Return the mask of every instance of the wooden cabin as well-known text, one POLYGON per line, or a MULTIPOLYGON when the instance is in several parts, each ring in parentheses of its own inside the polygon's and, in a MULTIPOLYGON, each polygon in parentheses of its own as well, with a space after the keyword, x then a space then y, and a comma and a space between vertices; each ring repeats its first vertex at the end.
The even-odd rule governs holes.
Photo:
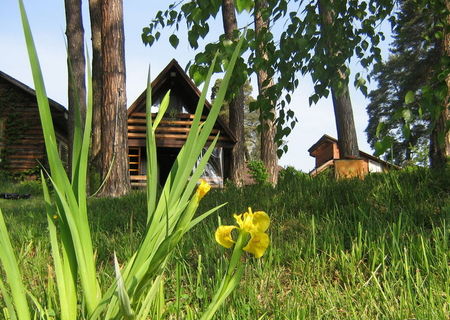
MULTIPOLYGON (((31 175, 39 170, 41 164, 46 164, 45 147, 43 134, 39 114, 35 91, 19 81, 0 71, 0 170, 4 170, 12 174, 26 174, 31 175)), ((50 109, 52 114, 59 151, 63 159, 67 164, 68 148, 68 135, 67 126, 68 112, 63 106, 49 98, 50 109)))
POLYGON ((369 173, 382 172, 392 169, 398 169, 399 167, 362 151, 359 151, 359 158, 355 159, 341 159, 338 144, 338 140, 330 136, 325 134, 312 146, 308 150, 310 155, 315 158, 315 167, 309 174, 314 176, 329 169, 333 169, 335 174, 336 178, 343 178, 358 177, 362 178, 369 173))
MULTIPOLYGON (((164 117, 156 131, 156 138, 159 175, 160 184, 164 183, 181 148, 184 144, 191 127, 195 111, 201 92, 176 61, 172 60, 156 78, 152 83, 152 116, 155 117, 164 96, 170 89, 170 103, 164 117)), ((128 112, 129 169, 132 187, 146 186, 146 122, 145 118, 146 106, 146 90, 145 90, 130 107, 128 112)), ((206 180, 214 187, 222 187, 224 180, 230 176, 229 167, 231 152, 236 140, 224 122, 219 117, 208 140, 212 141, 220 131, 219 139, 202 178, 206 180)), ((211 107, 210 103, 206 100, 203 112, 202 119, 206 118, 211 107)))

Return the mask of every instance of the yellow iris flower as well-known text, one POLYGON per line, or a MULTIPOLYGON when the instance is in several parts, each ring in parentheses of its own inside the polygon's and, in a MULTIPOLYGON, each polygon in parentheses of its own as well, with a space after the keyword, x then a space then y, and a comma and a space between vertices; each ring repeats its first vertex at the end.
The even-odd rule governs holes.
POLYGON ((266 212, 260 211, 252 212, 252 208, 248 208, 248 212, 237 215, 235 213, 234 217, 238 226, 219 226, 215 233, 215 238, 218 243, 226 248, 231 248, 235 242, 232 237, 232 230, 237 229, 241 232, 245 232, 250 234, 250 239, 246 246, 242 249, 252 254, 257 258, 260 258, 265 252, 270 242, 269 236, 266 232, 270 224, 270 219, 266 212))
POLYGON ((199 181, 199 185, 197 189, 196 193, 198 197, 198 200, 200 200, 210 191, 211 187, 204 179, 200 179, 199 181))

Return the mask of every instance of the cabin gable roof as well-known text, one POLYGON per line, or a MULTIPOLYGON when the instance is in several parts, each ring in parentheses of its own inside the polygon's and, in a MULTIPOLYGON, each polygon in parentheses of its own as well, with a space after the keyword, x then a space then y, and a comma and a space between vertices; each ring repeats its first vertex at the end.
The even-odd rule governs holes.
MULTIPOLYGON (((171 61, 159 74, 151 83, 152 91, 152 102, 164 96, 169 89, 171 93, 179 96, 187 102, 186 107, 191 114, 195 114, 195 109, 201 96, 201 92, 190 78, 175 59, 172 59, 171 61)), ((146 102, 146 90, 144 90, 140 96, 132 103, 128 110, 128 118, 135 112, 145 112, 146 102)), ((231 141, 236 142, 236 138, 223 120, 219 117, 216 122, 216 125, 220 128, 223 133, 229 137, 231 141)), ((212 107, 209 101, 205 99, 205 107, 203 111, 203 115, 207 115, 212 107)))

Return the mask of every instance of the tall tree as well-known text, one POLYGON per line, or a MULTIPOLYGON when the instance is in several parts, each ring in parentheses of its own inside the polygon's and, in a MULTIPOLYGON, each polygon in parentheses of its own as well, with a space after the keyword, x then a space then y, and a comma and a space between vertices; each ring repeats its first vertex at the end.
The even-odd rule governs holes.
MULTIPOLYGON (((359 151, 351 101, 348 86, 347 66, 343 65, 330 68, 338 75, 330 82, 337 132, 339 149, 341 158, 355 158, 359 157, 359 151)), ((331 58, 339 53, 338 51, 340 39, 336 36, 336 14, 333 9, 334 0, 319 0, 319 9, 321 17, 321 25, 322 37, 324 40, 326 54, 331 58)))
POLYGON ((81 126, 83 126, 86 112, 86 98, 85 69, 86 65, 84 47, 84 31, 82 19, 82 15, 81 0, 65 0, 66 27, 67 45, 68 56, 67 60, 68 68, 68 87, 69 125, 69 167, 71 167, 71 158, 72 152, 75 121, 80 121, 81 126), (75 119, 76 114, 75 109, 79 110, 81 117, 80 119, 75 119))
POLYGON ((421 106, 420 100, 404 99, 408 92, 414 92, 419 98, 422 88, 430 82, 435 68, 438 63, 437 58, 440 54, 435 42, 428 44, 423 35, 434 32, 432 27, 425 19, 423 10, 419 10, 416 1, 407 0, 401 2, 396 15, 396 26, 393 31, 394 40, 390 46, 391 54, 386 62, 377 64, 374 70, 373 75, 378 84, 378 88, 369 93, 370 102, 367 108, 369 120, 366 130, 369 144, 379 152, 387 151, 386 158, 401 166, 411 163, 428 164, 428 160, 423 161, 423 152, 429 149, 431 128, 431 116, 429 111, 421 106))
MULTIPOLYGON (((272 26, 280 22, 283 31, 279 34, 273 34, 270 28, 263 37, 255 37, 255 30, 247 29, 245 48, 251 52, 244 66, 235 68, 246 77, 259 71, 261 59, 255 57, 257 48, 263 46, 265 51, 269 52, 266 71, 269 77, 277 76, 276 84, 265 88, 266 93, 273 101, 277 101, 276 138, 278 145, 278 156, 287 151, 287 145, 282 144, 283 138, 290 134, 297 121, 294 111, 290 108, 291 94, 300 86, 299 75, 310 74, 314 83, 314 92, 310 98, 310 104, 315 103, 321 98, 328 96, 331 88, 335 91, 336 106, 341 100, 344 106, 349 106, 348 92, 340 86, 348 84, 349 70, 346 66, 352 57, 356 56, 363 67, 367 68, 381 59, 381 51, 379 45, 384 36, 378 27, 380 21, 389 16, 392 10, 393 2, 389 0, 361 1, 333 0, 332 11, 334 15, 332 39, 326 39, 320 29, 323 25, 318 0, 305 1, 295 0, 298 4, 293 11, 288 0, 267 1, 268 20, 272 26), (328 54, 331 48, 334 54, 328 54), (330 46, 326 41, 332 41, 330 46)), ((188 31, 188 40, 191 47, 198 49, 198 40, 205 37, 210 30, 208 21, 216 16, 218 11, 218 1, 186 0, 169 5, 167 10, 158 12, 150 24, 143 29, 142 38, 145 43, 150 45, 160 38, 161 34, 158 28, 171 27, 178 31, 180 22, 186 20, 188 31)), ((220 37, 219 41, 207 44, 204 51, 196 55, 195 60, 189 71, 195 82, 203 79, 212 57, 217 50, 227 51, 224 39, 220 37)), ((346 127, 351 127, 349 112, 345 109, 336 115, 344 115, 344 120, 338 120, 338 123, 349 121, 343 127, 351 141, 348 146, 343 146, 344 155, 351 156, 357 148, 356 139, 346 127)), ((255 0, 235 0, 238 12, 246 11, 255 15, 255 0)), ((360 75, 356 73, 355 82, 364 93, 367 89, 360 75)), ((174 47, 178 44, 178 37, 173 33, 169 39, 174 47)), ((263 108, 263 117, 271 118, 270 110, 263 108)), ((221 71, 220 66, 216 71, 221 71)))
MULTIPOLYGON (((229 102, 229 125, 230 129, 235 136, 237 141, 233 148, 231 155, 231 176, 232 180, 237 186, 241 186, 243 181, 245 169, 245 148, 244 125, 244 96, 243 87, 240 87, 235 93, 233 98, 229 102)), ((234 0, 222 0, 222 14, 224 30, 227 39, 231 41, 236 40, 237 28, 236 12, 234 4, 234 0)))
POLYGON ((102 16, 101 35, 103 87, 102 96, 101 142, 102 176, 104 183, 100 193, 101 196, 110 196, 115 197, 124 195, 131 189, 128 168, 127 112, 126 103, 124 34, 123 17, 123 5, 122 0, 106 0, 102 2, 101 10, 102 16))
MULTIPOLYGON (((256 101, 252 96, 253 88, 249 80, 243 85, 244 99, 244 125, 245 147, 245 161, 260 159, 261 151, 261 142, 260 133, 258 127, 260 123, 259 110, 251 111, 249 106, 256 101)), ((224 101, 219 115, 224 122, 229 126, 229 105, 227 101, 224 101)), ((222 79, 217 79, 211 90, 211 101, 214 101, 215 98, 221 83, 222 83, 222 79)))
MULTIPOLYGON (((257 72, 258 87, 258 91, 261 96, 258 100, 266 104, 267 112, 260 112, 261 132, 261 158, 269 174, 268 181, 272 184, 276 184, 278 179, 278 166, 277 147, 275 139, 276 133, 276 127, 275 123, 276 115, 275 107, 277 102, 268 94, 266 89, 273 86, 273 79, 269 76, 267 71, 268 57, 268 53, 262 41, 260 40, 255 51, 256 59, 260 61, 257 72)), ((269 22, 270 12, 268 12, 268 5, 266 0, 255 0, 254 17, 255 37, 261 39, 266 35, 269 29, 269 22)))
POLYGON ((433 123, 434 125, 431 133, 430 154, 430 162, 432 167, 437 168, 445 168, 450 158, 450 133, 449 129, 450 117, 450 76, 448 59, 450 58, 450 33, 449 29, 450 23, 450 0, 443 0, 442 3, 437 2, 436 8, 441 10, 436 12, 444 12, 443 17, 440 17, 439 22, 444 26, 442 36, 437 38, 439 39, 441 50, 441 61, 443 61, 442 65, 438 71, 438 80, 440 76, 445 83, 446 91, 445 97, 435 118, 433 123))
POLYGON ((89 8, 91 28, 92 56, 92 74, 93 108, 92 133, 90 161, 91 165, 91 171, 99 172, 101 167, 100 151, 101 141, 101 128, 102 94, 102 58, 101 35, 102 19, 101 6, 102 0, 89 0, 89 8))
POLYGON ((408 163, 418 150, 421 159, 424 148, 429 150, 429 163, 434 167, 438 168, 444 166, 449 153, 449 141, 448 128, 445 124, 448 120, 448 108, 445 100, 448 94, 448 86, 446 82, 448 75, 445 28, 449 14, 445 9, 445 1, 439 1, 427 3, 415 0, 402 0, 395 16, 394 40, 390 49, 392 53, 387 62, 377 65, 374 75, 378 82, 378 88, 370 93, 371 102, 368 107, 369 123, 367 129, 369 141, 379 154, 388 150, 398 164, 408 163))
MULTIPOLYGON (((447 74, 445 79, 447 87, 447 93, 444 105, 444 108, 442 116, 443 121, 444 145, 444 150, 443 155, 445 156, 447 165, 450 157, 450 130, 449 126, 450 120, 450 73, 447 68, 447 74)), ((445 0, 445 6, 447 10, 447 15, 445 18, 446 23, 443 25, 447 26, 446 30, 444 34, 444 43, 445 53, 444 57, 447 57, 447 60, 450 56, 450 32, 447 27, 450 26, 450 0, 445 0)))
MULTIPOLYGON (((420 47, 413 45, 408 52, 392 54, 387 61, 380 64, 375 68, 373 75, 378 84, 377 88, 369 93, 370 102, 366 108, 369 118, 366 130, 368 143, 376 150, 380 150, 381 146, 385 145, 386 152, 385 159, 401 166, 414 163, 424 165, 428 164, 428 156, 424 160, 423 153, 428 154, 430 133, 430 115, 416 102, 405 104, 405 96, 408 91, 418 92, 425 83, 432 67, 428 58, 432 52, 427 50, 415 50, 420 47), (407 122, 409 126, 408 133, 404 133, 407 122)), ((409 31, 403 35, 413 44, 417 34, 408 35, 409 31)), ((414 10, 414 15, 418 14, 414 10)))

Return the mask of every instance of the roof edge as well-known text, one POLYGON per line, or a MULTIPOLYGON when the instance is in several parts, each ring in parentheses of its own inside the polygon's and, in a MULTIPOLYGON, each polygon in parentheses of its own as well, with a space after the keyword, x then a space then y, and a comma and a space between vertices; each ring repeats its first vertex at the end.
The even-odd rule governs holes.
MULTIPOLYGON (((192 80, 186 73, 180 65, 176 59, 172 59, 169 63, 158 75, 151 83, 152 90, 156 90, 169 70, 173 67, 177 70, 186 82, 191 88, 195 93, 200 100, 201 93, 202 93, 192 80)), ((128 116, 135 111, 138 106, 145 102, 147 90, 145 89, 139 96, 130 106, 128 109, 128 116)), ((238 140, 233 133, 219 116, 216 121, 224 130, 230 137, 235 144, 238 140)), ((205 107, 210 111, 212 107, 211 103, 205 98, 205 107)))
MULTIPOLYGON (((0 77, 4 79, 14 85, 28 94, 32 95, 32 96, 36 97, 36 91, 30 87, 20 81, 5 73, 1 71, 0 72, 0 77)), ((47 98, 51 107, 55 108, 56 110, 64 113, 68 113, 68 110, 61 104, 52 99, 47 96, 47 98)))

